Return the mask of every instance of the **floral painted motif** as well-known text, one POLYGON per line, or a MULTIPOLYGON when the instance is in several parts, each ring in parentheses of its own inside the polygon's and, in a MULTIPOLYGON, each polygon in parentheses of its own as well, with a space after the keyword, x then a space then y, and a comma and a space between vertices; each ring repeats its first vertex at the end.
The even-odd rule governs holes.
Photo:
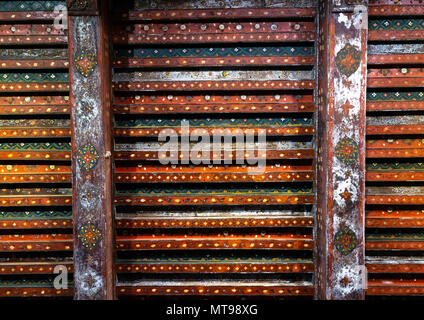
POLYGON ((100 200, 101 193, 100 189, 88 181, 87 180, 81 188, 80 197, 80 202, 83 207, 90 210, 95 209, 98 204, 100 200))
POLYGON ((350 77, 359 67, 361 59, 360 54, 354 47, 349 44, 347 44, 344 48, 339 51, 336 57, 336 64, 340 72, 348 77, 350 77))
POLYGON ((100 230, 93 224, 91 223, 87 223, 85 224, 79 228, 78 233, 78 238, 83 246, 88 249, 90 250, 94 248, 100 240, 101 234, 100 230))
POLYGON ((347 227, 344 227, 338 231, 335 236, 334 241, 336 249, 343 255, 347 255, 351 253, 357 246, 357 238, 355 234, 351 229, 347 227))
POLYGON ((345 137, 341 140, 340 140, 336 146, 335 151, 336 157, 342 162, 346 165, 350 165, 356 162, 358 158, 359 153, 359 149, 357 144, 353 139, 345 137))
POLYGON ((96 296, 99 292, 103 286, 103 283, 102 278, 99 274, 98 275, 94 269, 88 268, 87 272, 86 272, 79 277, 79 282, 81 285, 82 292, 87 296, 92 297, 96 296))
POLYGON ((85 116, 89 116, 92 112, 93 110, 93 106, 90 102, 86 101, 81 101, 80 105, 80 109, 81 113, 85 115, 85 116))
POLYGON ((90 144, 85 144, 87 145, 84 145, 78 150, 77 155, 77 160, 80 167, 86 170, 90 170, 94 168, 97 164, 99 159, 99 155, 97 151, 94 146, 90 144))
POLYGON ((79 73, 85 77, 87 77, 91 75, 94 71, 97 64, 96 56, 95 55, 92 51, 86 50, 82 50, 77 52, 74 60, 75 66, 75 67, 79 73))

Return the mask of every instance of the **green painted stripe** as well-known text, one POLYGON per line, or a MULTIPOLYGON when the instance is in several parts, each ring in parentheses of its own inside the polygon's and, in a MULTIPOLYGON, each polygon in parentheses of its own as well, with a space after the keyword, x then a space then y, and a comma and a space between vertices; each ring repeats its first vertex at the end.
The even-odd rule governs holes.
POLYGON ((424 30, 424 19, 370 19, 368 25, 370 30, 393 30, 398 31, 419 30, 424 30))
POLYGON ((63 82, 65 83, 69 82, 69 77, 68 73, 0 73, 0 83, 47 83, 52 82, 50 83, 63 82))
POLYGON ((27 11, 54 11, 55 6, 60 5, 66 6, 66 1, 0 1, 0 12, 4 12, 27 11))

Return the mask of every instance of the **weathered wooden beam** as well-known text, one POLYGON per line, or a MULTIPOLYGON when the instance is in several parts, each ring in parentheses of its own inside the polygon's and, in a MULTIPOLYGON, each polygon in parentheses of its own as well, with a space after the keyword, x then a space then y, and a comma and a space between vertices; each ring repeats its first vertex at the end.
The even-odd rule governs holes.
POLYGON ((112 210, 112 196, 110 112, 111 108, 109 27, 108 22, 108 1, 96 1, 92 0, 83 2, 77 1, 68 1, 69 19, 69 49, 70 71, 73 145, 72 144, 73 167, 74 250, 74 289, 75 299, 113 299, 115 295, 114 280, 114 234, 112 210))
POLYGON ((318 150, 317 179, 318 188, 317 201, 316 247, 316 299, 364 299, 364 250, 365 164, 365 113, 367 69, 367 1, 335 1, 320 1, 319 9, 318 78, 318 150))

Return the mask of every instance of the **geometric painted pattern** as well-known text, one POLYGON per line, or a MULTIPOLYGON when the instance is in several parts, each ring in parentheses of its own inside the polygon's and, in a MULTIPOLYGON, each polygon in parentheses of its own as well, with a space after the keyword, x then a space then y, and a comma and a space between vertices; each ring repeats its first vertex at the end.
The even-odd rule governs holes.
POLYGON ((404 30, 424 30, 424 19, 385 19, 383 20, 377 19, 369 21, 369 30, 399 30, 403 31, 404 30))
POLYGON ((58 5, 63 5, 65 1, 3 1, 1 2, 0 3, 0 11, 51 11, 58 5))
POLYGON ((218 47, 208 48, 174 48, 170 49, 166 48, 150 48, 128 49, 115 50, 115 58, 121 58, 123 57, 128 58, 160 58, 193 57, 222 57, 229 56, 233 57, 254 56, 302 56, 313 55, 315 49, 311 46, 303 46, 299 47, 295 46, 289 46, 285 47, 226 47, 222 48, 218 47))
POLYGON ((334 240, 335 246, 338 251, 343 255, 347 255, 353 251, 357 246, 357 238, 355 234, 351 229, 346 226, 345 226, 336 233, 334 240))
MULTIPOLYGON (((312 118, 293 118, 295 117, 285 118, 282 117, 278 118, 256 119, 257 118, 228 119, 191 119, 187 121, 190 126, 197 127, 211 126, 224 127, 249 127, 272 126, 295 126, 299 127, 304 126, 309 126, 313 125, 312 118)), ((180 120, 168 119, 138 119, 122 120, 116 120, 116 127, 142 128, 143 127, 178 127, 182 124, 180 120)))
POLYGON ((74 59, 75 67, 79 73, 85 77, 87 77, 93 73, 97 64, 96 56, 93 52, 84 50, 78 51, 74 59))
POLYGON ((413 101, 415 100, 419 101, 423 101, 424 99, 424 92, 422 91, 409 91, 405 92, 399 91, 386 91, 382 92, 378 92, 372 91, 367 92, 367 99, 371 101, 380 101, 378 100, 387 101, 413 101))
POLYGON ((340 72, 348 77, 352 75, 359 67, 361 59, 360 53, 352 46, 348 43, 344 48, 339 51, 336 57, 336 64, 340 72))
POLYGON ((92 112, 93 108, 92 104, 86 101, 81 101, 80 106, 80 110, 83 114, 87 116, 92 112))
POLYGON ((78 237, 84 247, 90 250, 94 248, 97 244, 101 237, 101 233, 100 231, 94 224, 90 223, 85 224, 79 228, 78 233, 78 237))
POLYGON ((69 73, 49 72, 35 72, 33 73, 0 73, 0 83, 38 83, 59 82, 69 82, 69 73))
POLYGON ((78 163, 82 169, 89 170, 93 169, 97 164, 99 159, 99 155, 97 151, 94 146, 90 144, 86 144, 79 148, 79 149, 77 153, 77 159, 78 163))
POLYGON ((359 153, 359 149, 357 144, 353 139, 346 137, 341 140, 340 140, 336 146, 335 150, 335 154, 338 159, 346 165, 350 165, 356 162, 358 158, 359 153))

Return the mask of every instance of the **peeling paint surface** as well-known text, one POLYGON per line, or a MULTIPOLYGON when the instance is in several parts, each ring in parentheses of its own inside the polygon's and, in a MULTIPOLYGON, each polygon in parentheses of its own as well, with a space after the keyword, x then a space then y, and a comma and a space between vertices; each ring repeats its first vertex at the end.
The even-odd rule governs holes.
POLYGON ((347 4, 342 1, 336 1, 332 5, 322 0, 320 14, 320 34, 326 34, 325 26, 329 27, 327 40, 321 36, 319 55, 323 65, 328 61, 328 72, 319 72, 319 94, 326 97, 319 96, 319 117, 318 132, 322 140, 328 134, 328 145, 321 142, 318 151, 318 184, 322 186, 323 181, 328 183, 322 195, 327 198, 326 203, 319 198, 318 205, 317 247, 325 248, 326 261, 318 260, 318 297, 322 299, 364 299, 363 275, 364 249, 365 163, 365 106, 367 69, 366 52, 367 39, 365 30, 360 28, 367 13, 355 12, 355 6, 347 4), (327 120, 323 114, 328 114, 327 120), (324 160, 327 155, 329 160, 324 160), (323 241, 327 244, 319 243, 323 241))
POLYGON ((101 97, 101 77, 99 69, 98 38, 99 19, 95 16, 71 16, 70 21, 72 39, 70 46, 70 60, 72 64, 70 69, 71 79, 71 91, 73 142, 73 180, 74 200, 73 204, 74 216, 74 233, 79 235, 75 238, 74 251, 75 279, 79 279, 75 283, 74 293, 76 299, 105 299, 105 278, 104 271, 106 262, 105 253, 105 231, 104 204, 106 191, 105 187, 104 164, 104 140, 103 115, 101 97))

